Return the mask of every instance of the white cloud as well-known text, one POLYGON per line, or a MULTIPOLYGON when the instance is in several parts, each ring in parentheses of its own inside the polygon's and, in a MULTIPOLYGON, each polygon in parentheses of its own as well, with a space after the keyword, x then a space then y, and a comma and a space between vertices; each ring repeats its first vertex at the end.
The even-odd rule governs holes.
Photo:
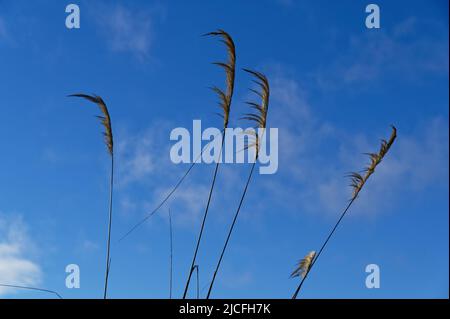
MULTIPOLYGON (((388 205, 395 204, 395 198, 404 198, 421 191, 435 187, 444 187, 448 181, 448 166, 449 150, 448 121, 441 117, 437 117, 428 120, 414 132, 405 135, 399 127, 398 137, 394 145, 367 184, 358 201, 358 211, 365 214, 373 214, 382 210, 388 205)), ((379 144, 378 140, 364 136, 348 137, 341 142, 339 160, 342 173, 344 167, 352 166, 354 171, 361 169, 368 163, 368 158, 361 154, 373 150, 378 150, 379 144)), ((341 179, 331 178, 320 184, 322 199, 327 208, 333 208, 329 203, 334 203, 336 198, 349 198, 348 187, 344 193, 342 186, 346 186, 341 179)), ((390 133, 386 128, 385 139, 390 133)))
MULTIPOLYGON (((29 255, 32 250, 33 245, 27 234, 27 230, 21 218, 10 219, 6 219, 4 215, 0 215, 0 283, 7 284, 29 286, 37 286, 41 281, 42 274, 40 266, 29 258, 29 255)), ((12 288, 0 287, 0 296, 17 292, 17 290, 12 288)))
MULTIPOLYGON (((246 213, 254 217, 265 209, 260 198, 272 202, 275 207, 296 213, 305 212, 329 215, 336 215, 352 193, 345 176, 348 171, 358 171, 366 165, 368 159, 361 153, 379 150, 379 138, 389 138, 390 127, 380 127, 375 133, 351 135, 347 129, 337 127, 320 119, 309 104, 307 95, 299 82, 284 74, 281 66, 268 73, 271 84, 271 107, 269 115, 269 126, 279 128, 279 172, 272 176, 258 176, 259 182, 253 184, 245 202, 254 209, 246 213)), ((364 189, 358 202, 358 210, 363 214, 368 215, 383 211, 382 201, 389 205, 395 205, 394 193, 400 199, 430 186, 442 183, 448 175, 448 125, 443 117, 426 120, 422 126, 407 134, 404 128, 399 127, 399 136, 394 146, 364 189)), ((119 195, 122 199, 122 208, 128 212, 135 212, 142 216, 153 209, 183 174, 187 167, 172 164, 168 156, 171 143, 168 139, 170 128, 169 122, 151 124, 150 128, 140 134, 120 135, 119 155, 122 168, 119 168, 120 184, 124 186, 119 195), (147 187, 145 198, 129 193, 137 183, 147 187)), ((202 165, 196 168, 166 206, 183 213, 174 214, 176 223, 190 226, 199 220, 206 201, 212 168, 202 165)), ((231 203, 238 202, 239 190, 247 173, 238 167, 222 165, 213 200, 215 207, 226 207, 231 203)), ((223 214, 230 213, 222 208, 223 214)), ((226 218, 216 214, 216 218, 226 218)))
POLYGON ((86 239, 82 241, 82 250, 85 252, 95 252, 99 250, 99 248, 100 248, 98 243, 90 240, 88 239, 86 239))
MULTIPOLYGON (((178 225, 191 227, 199 222, 205 208, 206 200, 206 196, 208 195, 209 189, 208 185, 203 185, 197 182, 190 181, 189 185, 184 185, 183 189, 178 190, 173 196, 170 201, 160 213, 166 216, 165 212, 169 206, 174 213, 174 222, 178 225)), ((172 187, 168 188, 160 189, 156 192, 162 196, 154 197, 159 200, 154 201, 151 205, 147 205, 147 211, 153 210, 165 195, 168 194, 172 187)))
MULTIPOLYGON (((139 132, 120 132, 115 136, 118 138, 117 145, 118 196, 120 205, 120 215, 129 220, 142 218, 152 211, 165 197, 188 169, 190 164, 173 164, 170 159, 169 151, 174 142, 169 140, 170 132, 174 125, 165 121, 155 121, 146 130, 139 132)), ((163 208, 157 214, 165 217, 169 206, 174 214, 174 223, 178 225, 192 228, 192 225, 200 221, 201 215, 204 210, 215 165, 197 164, 163 208)), ((222 165, 217 183, 213 201, 215 207, 224 207, 232 196, 237 196, 236 185, 240 190, 244 182, 241 175, 231 165, 222 165)), ((233 198, 234 202, 239 199, 233 198)))
POLYGON ((342 54, 338 56, 330 63, 323 65, 313 76, 321 87, 332 89, 345 86, 351 84, 368 82, 387 75, 396 74, 403 76, 407 80, 420 79, 422 75, 428 73, 447 74, 449 69, 448 58, 448 40, 445 33, 446 26, 433 21, 418 21, 414 16, 400 22, 391 29, 383 28, 376 32, 365 32, 361 35, 351 35, 347 47, 342 54), (421 28, 434 31, 421 36, 415 31, 421 28))
MULTIPOLYGON (((117 147, 118 195, 120 206, 120 215, 129 220, 142 218, 152 211, 171 190, 188 168, 188 164, 184 165, 173 164, 170 159, 169 152, 172 143, 169 138, 172 124, 166 121, 155 121, 147 129, 140 132, 118 132, 117 137, 117 147), (145 192, 136 191, 140 189, 145 192)), ((189 226, 198 221, 203 210, 208 192, 208 184, 212 167, 202 167, 209 171, 207 177, 198 173, 202 168, 197 165, 173 196, 159 212, 158 215, 165 216, 169 206, 174 211, 174 223, 185 226, 189 226), (207 181, 202 183, 206 177, 207 181)))
POLYGON ((117 167, 119 175, 118 181, 120 186, 126 186, 131 183, 136 182, 146 182, 150 176, 156 172, 164 169, 171 163, 169 157, 169 123, 162 121, 153 123, 148 129, 137 133, 120 132, 117 135, 117 157, 118 155, 117 167))
POLYGON ((106 40, 111 50, 119 52, 129 52, 136 56, 139 60, 144 60, 148 58, 154 42, 154 14, 148 11, 128 8, 121 5, 113 5, 110 4, 101 6, 101 10, 95 12, 102 12, 101 16, 97 18, 100 28, 101 33, 106 40))
MULTIPOLYGON (((346 172, 362 170, 368 160, 362 153, 378 150, 380 138, 389 138, 390 127, 380 127, 376 133, 352 135, 346 130, 320 120, 308 103, 306 94, 299 82, 285 75, 278 67, 270 76, 271 82, 271 111, 268 126, 279 128, 280 134, 279 160, 280 166, 277 174, 267 177, 258 176, 262 181, 251 185, 251 191, 246 201, 263 197, 274 205, 291 211, 335 215, 352 194, 345 177, 346 172)), ((383 211, 382 202, 395 204, 394 194, 400 198, 433 185, 442 183, 448 175, 448 126, 443 118, 435 118, 427 121, 415 131, 406 134, 399 126, 399 136, 393 148, 379 166, 361 194, 357 209, 365 215, 383 211)), ((123 138, 119 151, 122 163, 120 183, 125 186, 119 195, 122 199, 123 209, 143 214, 152 210, 170 190, 187 168, 171 164, 169 157, 168 123, 156 123, 141 134, 129 135, 123 138), (128 193, 136 183, 147 186, 149 190, 145 198, 129 197, 128 193)), ((212 167, 196 168, 167 205, 183 214, 176 214, 175 222, 186 225, 198 222, 205 205, 212 167), (203 169, 206 174, 197 171, 203 169)), ((222 166, 219 178, 215 195, 214 202, 215 207, 225 207, 231 202, 237 202, 240 188, 246 171, 233 166, 222 166)), ((250 203, 256 212, 264 209, 264 205, 258 201, 250 203)))
POLYGON ((150 152, 151 148, 147 149, 146 146, 149 147, 144 143, 137 145, 134 151, 133 157, 129 158, 127 162, 124 163, 123 168, 124 171, 128 172, 128 175, 125 177, 124 182, 127 182, 141 179, 151 173, 152 173, 155 168, 153 156, 150 152))
MULTIPOLYGON (((379 139, 388 138, 391 132, 389 127, 379 129, 376 134, 350 135, 347 130, 333 126, 329 123, 323 123, 313 114, 300 84, 278 71, 271 78, 272 88, 271 114, 270 126, 278 127, 280 131, 280 162, 279 173, 262 185, 255 185, 265 189, 265 199, 271 198, 277 205, 282 205, 290 210, 326 214, 337 214, 352 193, 345 176, 347 172, 360 170, 367 164, 368 158, 361 153, 379 150, 379 139)), ((357 206, 361 214, 372 214, 383 210, 384 205, 395 205, 395 198, 402 198, 433 186, 443 186, 448 179, 449 138, 448 133, 448 119, 437 117, 427 120, 414 131, 407 133, 400 127, 396 143, 369 181, 361 194, 357 206)))

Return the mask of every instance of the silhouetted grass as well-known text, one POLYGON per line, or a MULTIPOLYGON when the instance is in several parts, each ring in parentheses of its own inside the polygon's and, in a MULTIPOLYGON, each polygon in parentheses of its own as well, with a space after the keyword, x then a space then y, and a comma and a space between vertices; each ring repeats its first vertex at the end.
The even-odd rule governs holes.
POLYGON ((111 121, 108 109, 105 103, 101 97, 96 95, 92 96, 84 94, 72 94, 71 97, 80 97, 88 100, 96 104, 97 104, 103 115, 97 116, 100 120, 106 131, 103 133, 106 146, 111 158, 110 186, 109 207, 109 215, 108 228, 107 243, 106 266, 105 277, 104 292, 103 296, 105 300, 107 296, 108 283, 110 268, 110 261, 111 263, 110 253, 111 231, 112 221, 113 189, 114 173, 114 161, 113 138, 111 121))
POLYGON ((348 175, 351 179, 351 183, 350 185, 353 189, 352 197, 340 217, 331 231, 324 242, 316 256, 313 259, 305 273, 299 285, 293 295, 291 299, 296 299, 299 292, 303 284, 312 268, 321 254, 340 223, 357 197, 369 178, 375 171, 375 169, 385 156, 391 147, 397 136, 397 132, 396 128, 392 125, 392 132, 390 137, 388 141, 382 140, 380 149, 378 153, 368 153, 370 160, 370 164, 364 169, 365 175, 360 175, 359 173, 353 172, 348 175))
POLYGON ((226 92, 216 87, 212 87, 213 91, 217 93, 219 97, 219 105, 223 112, 221 116, 224 118, 223 128, 223 133, 221 147, 218 160, 216 164, 211 185, 203 218, 193 257, 183 295, 183 299, 186 297, 196 259, 203 233, 208 212, 217 175, 225 139, 226 131, 228 125, 232 99, 234 89, 235 69, 235 63, 236 59, 234 42, 229 34, 222 30, 217 30, 219 31, 207 33, 206 35, 218 36, 222 38, 222 42, 226 45, 228 56, 228 62, 217 62, 213 63, 224 69, 226 76, 226 92))
MULTIPOLYGON (((261 105, 253 102, 247 102, 252 109, 256 110, 256 113, 247 113, 243 118, 256 123, 256 128, 261 130, 263 135, 266 128, 267 115, 269 103, 270 90, 269 83, 265 75, 261 73, 245 69, 244 70, 252 75, 256 78, 256 82, 261 89, 260 92, 253 90, 261 99, 261 105)), ((252 147, 256 147, 255 156, 255 160, 251 167, 247 180, 231 225, 224 244, 210 284, 206 299, 210 297, 215 280, 227 247, 241 208, 257 161, 259 154, 260 140, 263 136, 259 136, 259 132, 255 130, 255 140, 253 143, 246 145, 246 148, 252 147)))

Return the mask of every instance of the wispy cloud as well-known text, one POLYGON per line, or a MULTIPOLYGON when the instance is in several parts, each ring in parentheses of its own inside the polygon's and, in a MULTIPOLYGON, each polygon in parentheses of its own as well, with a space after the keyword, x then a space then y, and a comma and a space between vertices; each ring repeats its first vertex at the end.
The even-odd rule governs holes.
MULTIPOLYGON (((127 145, 129 151, 123 154, 123 164, 120 170, 121 181, 119 191, 121 215, 127 218, 141 218, 151 212, 171 191, 174 185, 183 174, 187 167, 173 164, 168 157, 170 143, 167 135, 162 141, 152 134, 137 135, 129 139, 123 146, 127 145), (145 190, 145 197, 136 196, 133 192, 137 189, 145 190)), ((170 200, 160 211, 158 215, 166 216, 165 212, 169 206, 175 212, 181 212, 174 215, 174 223, 183 226, 190 226, 194 223, 199 221, 207 190, 206 184, 202 184, 203 177, 196 172, 201 167, 196 167, 189 179, 184 182, 180 190, 173 194, 170 200)), ((153 131, 156 127, 150 127, 147 132, 153 131)))
POLYGON ((433 21, 418 21, 415 17, 411 17, 390 28, 383 28, 375 32, 370 31, 357 35, 351 35, 346 49, 330 62, 323 66, 313 75, 320 87, 331 89, 357 83, 363 83, 377 79, 384 76, 393 74, 397 76, 401 76, 408 80, 420 78, 420 76, 427 73, 442 74, 448 74, 449 67, 448 60, 448 31, 446 26, 433 21), (418 29, 434 30, 418 37, 418 29))
MULTIPOLYGON (((175 164, 170 160, 169 151, 174 142, 169 139, 171 129, 176 125, 167 121, 155 121, 144 130, 137 132, 123 131, 116 134, 117 139, 118 173, 118 193, 120 205, 120 213, 125 218, 141 218, 153 210, 172 189, 186 171, 190 164, 175 164), (144 191, 143 196, 139 191, 144 191)), ((170 206, 174 213, 174 223, 181 226, 191 227, 195 223, 200 222, 200 215, 204 207, 208 192, 207 186, 213 170, 213 165, 197 164, 188 177, 161 210, 158 215, 167 215, 163 212, 170 206)), ((221 173, 222 177, 218 181, 222 194, 213 201, 219 205, 225 206, 232 195, 237 197, 236 186, 241 187, 241 177, 234 167, 223 165, 221 173)))
MULTIPOLYGON (((299 81, 286 74, 281 65, 268 69, 271 82, 271 108, 269 126, 279 128, 279 170, 277 174, 264 178, 263 182, 252 185, 255 193, 287 211, 304 212, 332 215, 337 214, 339 210, 352 195, 345 176, 347 172, 362 169, 368 160, 362 153, 378 150, 379 140, 390 134, 389 119, 376 132, 355 134, 347 128, 338 127, 321 119, 310 104, 307 92, 299 81)), ((387 201, 394 192, 400 199, 434 185, 441 185, 448 174, 448 125, 445 118, 437 117, 425 120, 408 134, 399 126, 399 136, 393 148, 361 194, 362 199, 356 207, 366 215, 372 215, 384 209, 384 205, 396 205, 395 198, 387 201)), ((168 154, 171 144, 169 140, 170 122, 153 124, 142 133, 122 134, 119 143, 119 154, 121 165, 119 172, 122 189, 119 193, 124 211, 137 213, 141 216, 151 211, 168 192, 187 167, 171 164, 168 154), (140 198, 129 193, 139 184, 147 189, 145 198, 140 198)), ((198 222, 199 214, 203 208, 208 174, 199 174, 202 167, 208 171, 208 167, 200 164, 168 204, 182 214, 176 214, 175 223, 186 225, 198 222)), ((221 195, 216 197, 215 204, 225 206, 237 200, 234 196, 242 181, 242 173, 236 165, 224 166, 220 183, 221 195)), ((247 202, 257 211, 265 210, 260 201, 253 202, 251 193, 247 202)))
MULTIPOLYGON (((173 126, 169 121, 155 121, 144 130, 137 132, 122 131, 117 134, 118 176, 118 194, 120 202, 120 213, 126 218, 141 218, 153 210, 170 191, 188 167, 184 165, 176 165, 171 162, 169 152, 172 143, 168 137, 173 126), (144 190, 145 197, 140 196, 136 190, 144 190)), ((193 173, 194 175, 184 182, 181 189, 172 196, 170 200, 158 215, 167 215, 163 213, 170 205, 174 212, 182 212, 174 215, 174 223, 186 226, 190 226, 200 218, 199 214, 204 204, 204 198, 207 193, 207 187, 202 184, 203 176, 193 173)), ((197 167, 195 171, 201 168, 197 167)))
MULTIPOLYGON (((279 66, 270 73, 272 92, 270 126, 279 128, 280 156, 280 168, 278 173, 252 186, 255 192, 272 201, 276 205, 284 206, 290 211, 317 213, 328 215, 336 214, 341 206, 350 198, 351 190, 345 177, 346 172, 362 169, 368 160, 362 153, 378 150, 379 139, 390 133, 390 127, 380 127, 375 134, 355 134, 326 122, 314 113, 300 82, 285 74, 279 66)), ((437 117, 429 119, 414 131, 407 134, 399 127, 399 137, 391 151, 361 194, 364 198, 358 206, 366 214, 372 214, 383 209, 379 204, 394 192, 400 198, 442 182, 448 174, 446 162, 448 157, 448 126, 444 118, 437 117), (386 192, 385 185, 390 185, 390 191, 386 192)), ((142 133, 123 137, 119 149, 122 165, 119 169, 121 183, 124 189, 121 193, 123 208, 128 211, 145 213, 151 211, 182 174, 185 167, 174 166, 168 157, 170 145, 168 138, 169 124, 156 123, 142 133), (128 186, 137 184, 148 186, 149 191, 146 198, 130 197, 128 186)), ((202 176, 194 172, 182 188, 173 198, 169 205, 182 212, 174 221, 180 224, 189 225, 197 221, 204 204, 204 198, 207 191, 202 176)), ((241 183, 237 166, 223 168, 223 176, 220 180, 222 193, 215 201, 226 206, 228 202, 235 200, 234 194, 241 183)), ((259 208, 259 203, 252 203, 253 207, 259 208)), ((384 201, 394 205, 396 201, 384 201)), ((251 195, 247 201, 253 200, 251 195)))
MULTIPOLYGON (((300 83, 278 71, 271 76, 272 90, 272 118, 270 125, 280 129, 280 164, 279 173, 262 186, 269 197, 281 205, 287 205, 289 209, 296 207, 296 211, 335 214, 350 196, 351 189, 347 186, 348 182, 344 177, 347 172, 362 169, 367 162, 367 157, 361 154, 366 152, 375 151, 379 148, 379 139, 391 133, 389 127, 380 127, 376 135, 363 133, 355 135, 344 129, 322 121, 312 110, 300 83)), ((449 152, 448 119, 435 117, 418 124, 414 131, 406 133, 399 127, 399 135, 395 146, 377 170, 377 174, 372 178, 361 195, 365 199, 357 206, 366 213, 373 213, 375 209, 380 210, 380 203, 387 202, 395 205, 395 199, 385 200, 394 192, 397 198, 402 198, 432 186, 443 186, 448 178, 448 162, 449 152), (389 192, 385 191, 389 184, 389 192)))
POLYGON ((82 245, 81 247, 84 253, 85 252, 95 252, 99 250, 99 248, 100 248, 98 243, 90 240, 88 239, 86 239, 82 241, 82 245))
POLYGON ((128 8, 123 5, 109 5, 102 5, 102 9, 95 12, 102 12, 102 16, 97 19, 100 29, 101 34, 106 40, 111 50, 118 52, 129 52, 142 61, 147 60, 150 56, 154 41, 155 32, 154 31, 154 23, 157 17, 161 15, 161 10, 149 10, 128 8))
MULTIPOLYGON (((163 211, 167 211, 168 206, 174 212, 173 217, 174 223, 177 225, 191 227, 199 222, 200 222, 201 214, 203 212, 205 203, 205 197, 208 193, 208 189, 207 186, 202 184, 194 179, 194 181, 191 180, 188 185, 184 185, 183 189, 173 195, 172 199, 160 213, 159 215, 163 215, 167 219, 167 214, 162 214, 163 211)), ((164 188, 160 187, 154 193, 159 195, 153 197, 155 200, 151 202, 147 202, 144 206, 147 212, 152 211, 161 201, 164 196, 173 188, 169 187, 164 188)))
POLYGON ((141 183, 145 183, 148 179, 156 170, 160 171, 165 168, 170 164, 169 151, 170 146, 169 141, 170 124, 165 121, 156 121, 145 130, 138 132, 129 132, 125 131, 119 132, 117 139, 117 151, 119 162, 118 166, 120 186, 124 187, 133 182, 141 183))
MULTIPOLYGON (((448 120, 441 117, 426 119, 423 124, 418 124, 414 132, 408 133, 400 133, 395 146, 377 169, 377 174, 373 176, 360 196, 362 200, 358 202, 359 210, 367 214, 372 214, 377 211, 381 211, 388 205, 395 204, 395 198, 403 199, 415 193, 422 192, 427 189, 433 189, 445 187, 449 174, 448 167, 449 149, 448 120)), ((358 169, 367 163, 368 159, 362 153, 378 149, 378 141, 363 135, 348 137, 340 147, 340 163, 347 163, 358 169)), ((348 195, 337 187, 338 183, 337 179, 331 179, 320 186, 322 187, 335 187, 329 196, 323 198, 323 203, 331 202, 330 198, 340 194, 341 198, 348 195)))
MULTIPOLYGON (((0 214, 0 283, 16 285, 35 286, 41 282, 42 272, 40 266, 29 258, 30 249, 33 245, 27 233, 27 229, 21 218, 17 217, 13 219, 4 217, 5 215, 0 214)), ((17 292, 17 290, 12 288, 0 287, 0 296, 17 292)))

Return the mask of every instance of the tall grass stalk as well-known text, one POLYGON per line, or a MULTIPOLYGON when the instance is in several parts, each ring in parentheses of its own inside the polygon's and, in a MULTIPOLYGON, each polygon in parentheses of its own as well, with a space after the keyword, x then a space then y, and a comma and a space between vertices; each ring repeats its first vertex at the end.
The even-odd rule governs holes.
POLYGON ((113 198, 114 170, 114 159, 113 138, 111 120, 108 109, 106 104, 100 96, 93 95, 93 96, 88 95, 84 94, 72 94, 71 97, 80 97, 88 100, 96 104, 99 108, 102 113, 102 115, 96 117, 101 121, 101 123, 106 131, 103 133, 106 146, 111 159, 110 172, 110 182, 109 203, 108 226, 107 244, 106 263, 105 279, 103 297, 105 300, 107 297, 108 281, 109 277, 111 257, 110 259, 111 234, 112 222, 113 198))
POLYGON ((169 224, 170 244, 170 267, 169 271, 170 275, 169 284, 169 298, 172 299, 172 295, 173 277, 173 238, 172 221, 171 212, 169 207, 169 224))
POLYGON ((378 153, 366 153, 370 158, 370 164, 362 171, 366 173, 362 175, 354 171, 347 176, 351 178, 351 186, 353 190, 352 197, 336 223, 322 245, 318 253, 313 258, 306 270, 301 281, 291 299, 296 299, 301 288, 309 273, 321 254, 342 220, 356 199, 369 178, 375 171, 378 164, 382 161, 394 142, 397 136, 397 129, 392 125, 392 132, 388 141, 382 140, 380 149, 378 153))
POLYGON ((200 292, 199 283, 200 285, 199 280, 199 265, 195 265, 194 267, 196 271, 196 296, 198 300, 199 298, 200 292))
POLYGON ((226 129, 228 127, 229 117, 234 88, 235 72, 235 63, 236 59, 235 50, 235 46, 233 40, 229 34, 222 30, 218 30, 218 31, 207 33, 206 36, 218 36, 222 38, 222 42, 226 45, 228 56, 228 62, 215 62, 214 64, 223 68, 226 75, 226 91, 214 86, 212 89, 219 97, 219 105, 223 112, 220 116, 224 119, 223 126, 223 132, 221 146, 218 159, 215 168, 206 206, 194 253, 183 295, 183 299, 185 299, 187 294, 194 267, 196 263, 196 259, 198 252, 204 229, 206 220, 208 213, 214 187, 216 180, 225 139, 226 129))
MULTIPOLYGON (((256 83, 261 87, 261 92, 253 91, 262 98, 261 105, 253 102, 247 102, 252 109, 256 110, 256 113, 247 113, 244 118, 253 122, 256 122, 258 128, 262 129, 263 133, 266 128, 267 113, 269 104, 270 87, 266 76, 261 73, 245 69, 243 70, 253 75, 256 79, 256 83)), ((226 250, 240 211, 250 183, 259 154, 260 140, 263 137, 258 135, 259 133, 255 132, 255 142, 248 145, 245 148, 255 147, 255 160, 251 167, 247 180, 231 225, 224 244, 210 284, 206 299, 209 299, 219 269, 226 250)))

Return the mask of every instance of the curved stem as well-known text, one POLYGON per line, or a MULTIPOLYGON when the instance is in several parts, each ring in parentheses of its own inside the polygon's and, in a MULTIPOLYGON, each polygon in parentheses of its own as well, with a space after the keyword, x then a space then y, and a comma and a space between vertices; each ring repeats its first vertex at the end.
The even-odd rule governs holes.
POLYGON ((216 266, 210 286, 207 295, 206 299, 209 299, 215 280, 218 271, 220 266, 226 249, 233 230, 238 216, 245 196, 256 164, 256 159, 252 166, 243 192, 236 212, 232 223, 230 228, 224 245, 218 262, 216 266))
POLYGON ((19 289, 32 290, 37 291, 50 293, 56 295, 59 299, 63 299, 63 298, 58 292, 46 289, 33 287, 27 286, 14 285, 6 284, 0 284, 0 287, 15 288, 19 289))

